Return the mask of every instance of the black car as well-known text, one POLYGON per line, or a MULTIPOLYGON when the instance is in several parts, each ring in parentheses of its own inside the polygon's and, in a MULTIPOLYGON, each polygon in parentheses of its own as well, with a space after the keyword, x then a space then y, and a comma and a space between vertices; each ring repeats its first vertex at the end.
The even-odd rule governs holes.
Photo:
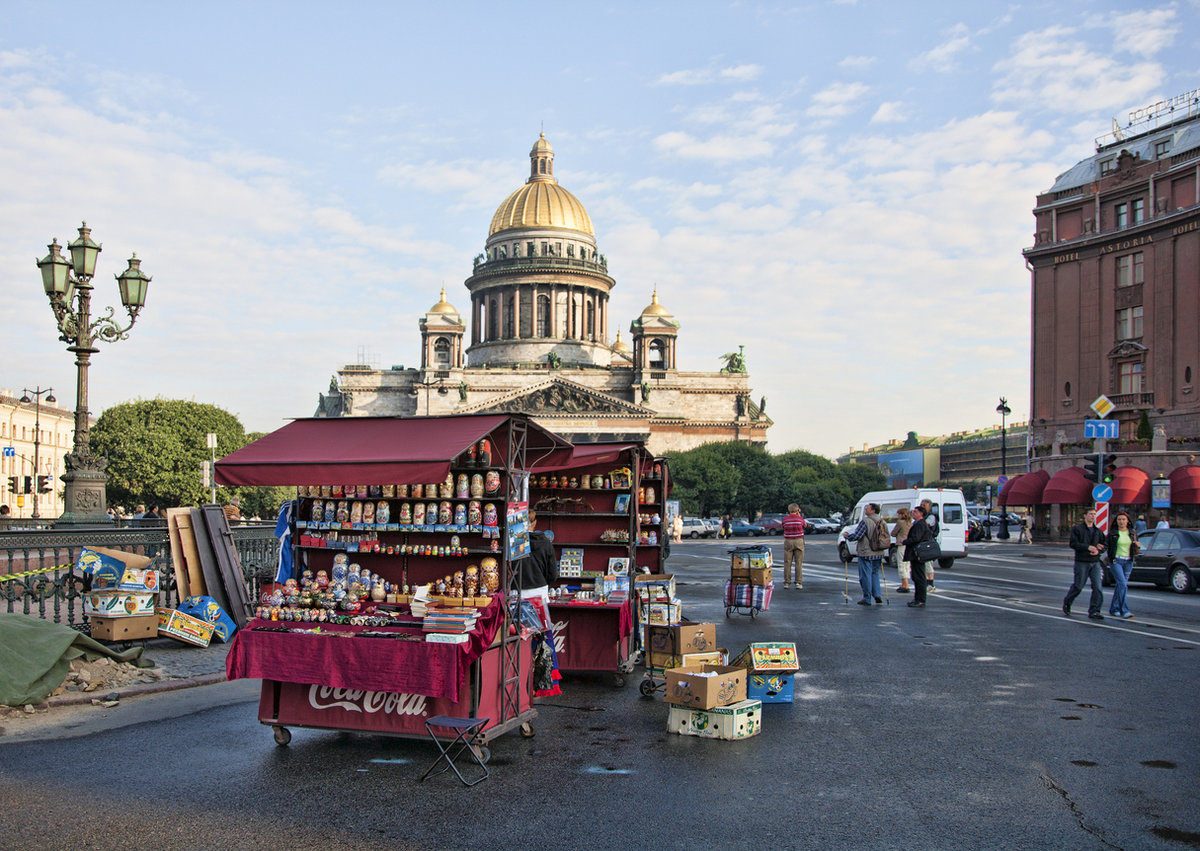
MULTIPOLYGON (((1150 583, 1182 593, 1193 593, 1200 585, 1200 532, 1194 530, 1172 529, 1158 529, 1145 532, 1137 537, 1141 548, 1135 557, 1129 581, 1150 583)), ((1106 564, 1104 571, 1105 585, 1112 585, 1112 577, 1106 564)))

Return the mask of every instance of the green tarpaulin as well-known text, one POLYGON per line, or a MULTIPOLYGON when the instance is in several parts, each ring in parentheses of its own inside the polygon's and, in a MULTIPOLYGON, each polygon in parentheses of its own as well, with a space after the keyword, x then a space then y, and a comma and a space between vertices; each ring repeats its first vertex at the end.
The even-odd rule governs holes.
POLYGON ((69 627, 27 615, 0 613, 0 704, 13 705, 35 704, 43 701, 64 682, 71 660, 82 657, 89 661, 104 656, 141 667, 153 667, 153 662, 142 658, 143 648, 139 646, 123 652, 117 652, 69 627))

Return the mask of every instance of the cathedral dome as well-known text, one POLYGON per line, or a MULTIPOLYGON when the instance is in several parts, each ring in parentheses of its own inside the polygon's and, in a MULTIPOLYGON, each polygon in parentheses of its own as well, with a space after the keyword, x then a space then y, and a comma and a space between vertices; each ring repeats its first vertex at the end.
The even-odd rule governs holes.
POLYGON ((446 293, 444 285, 442 288, 439 302, 432 306, 428 312, 430 314, 439 314, 458 315, 458 311, 446 300, 446 293))
POLYGON ((649 315, 669 316, 670 313, 659 301, 656 288, 652 297, 652 301, 641 313, 642 316, 649 315))
POLYGON ((624 355, 631 355, 632 353, 630 346, 621 339, 620 331, 618 330, 617 336, 615 341, 611 347, 614 352, 624 355))
POLYGON ((581 202, 571 193, 559 185, 553 174, 553 149, 542 133, 530 151, 531 173, 526 183, 511 194, 501 203, 493 217, 489 230, 489 236, 510 229, 545 228, 557 228, 580 231, 594 237, 594 231, 589 215, 581 202))

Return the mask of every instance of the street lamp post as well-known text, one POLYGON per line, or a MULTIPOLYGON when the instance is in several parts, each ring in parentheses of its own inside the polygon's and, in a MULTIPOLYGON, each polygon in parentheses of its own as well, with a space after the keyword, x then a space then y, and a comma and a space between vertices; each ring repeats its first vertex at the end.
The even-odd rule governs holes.
MULTIPOLYGON (((1011 412, 1004 397, 1000 397, 996 410, 1001 416, 1001 476, 1005 478, 1007 474, 1006 461, 1007 450, 1006 443, 1006 418, 1011 412)), ((1007 504, 1001 507, 1001 518, 1000 529, 996 537, 1002 540, 1006 540, 1010 538, 1008 526, 1008 519, 1007 504)))
POLYGON ((26 388, 20 401, 25 404, 33 403, 35 407, 34 460, 34 466, 32 518, 39 519, 40 467, 40 409, 41 399, 44 394, 47 404, 53 404, 57 401, 52 392, 52 388, 43 389, 39 387, 32 392, 26 388))
POLYGON ((41 271, 44 288, 57 321, 60 338, 76 356, 77 390, 73 451, 64 457, 64 512, 57 522, 61 525, 111 523, 106 504, 107 459, 92 454, 89 443, 88 402, 88 366, 97 342, 115 342, 126 338, 144 304, 150 278, 140 268, 140 261, 135 254, 128 260, 128 267, 117 278, 122 303, 129 315, 129 324, 123 328, 113 317, 113 307, 108 307, 105 315, 92 320, 90 314, 92 280, 101 246, 90 239, 90 231, 85 221, 78 230, 79 237, 69 244, 70 261, 63 257, 56 239, 48 246, 50 254, 36 263, 41 271))

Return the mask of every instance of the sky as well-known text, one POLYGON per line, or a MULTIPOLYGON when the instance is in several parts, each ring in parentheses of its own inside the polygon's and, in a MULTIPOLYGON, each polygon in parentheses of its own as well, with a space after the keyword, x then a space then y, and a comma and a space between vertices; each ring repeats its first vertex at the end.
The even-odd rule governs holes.
POLYGON ((609 326, 624 333, 656 291, 679 323, 679 369, 715 372, 723 354, 743 345, 754 399, 767 399, 770 451, 802 449, 830 456, 915 432, 934 435, 998 425, 998 397, 1007 397, 1015 423, 1028 419, 1031 280, 1020 251, 1032 245, 1034 200, 1132 109, 1200 87, 1200 0, 1145 4, 1072 0, 1027 4, 845 0, 841 2, 348 3, 73 3, 9 0, 0 6, 0 389, 53 386, 61 407, 74 408, 75 361, 59 338, 35 263, 55 236, 65 246, 85 219, 101 245, 92 315, 111 305, 124 321, 115 281, 133 251, 152 278, 146 306, 125 341, 99 344, 90 369, 90 411, 137 399, 186 399, 230 410, 249 431, 269 431, 315 411, 318 396, 343 364, 419 366, 419 320, 446 287, 449 302, 468 314, 467 279, 496 207, 528 177, 530 148, 542 130, 556 151, 555 177, 586 206, 614 279, 609 326))

